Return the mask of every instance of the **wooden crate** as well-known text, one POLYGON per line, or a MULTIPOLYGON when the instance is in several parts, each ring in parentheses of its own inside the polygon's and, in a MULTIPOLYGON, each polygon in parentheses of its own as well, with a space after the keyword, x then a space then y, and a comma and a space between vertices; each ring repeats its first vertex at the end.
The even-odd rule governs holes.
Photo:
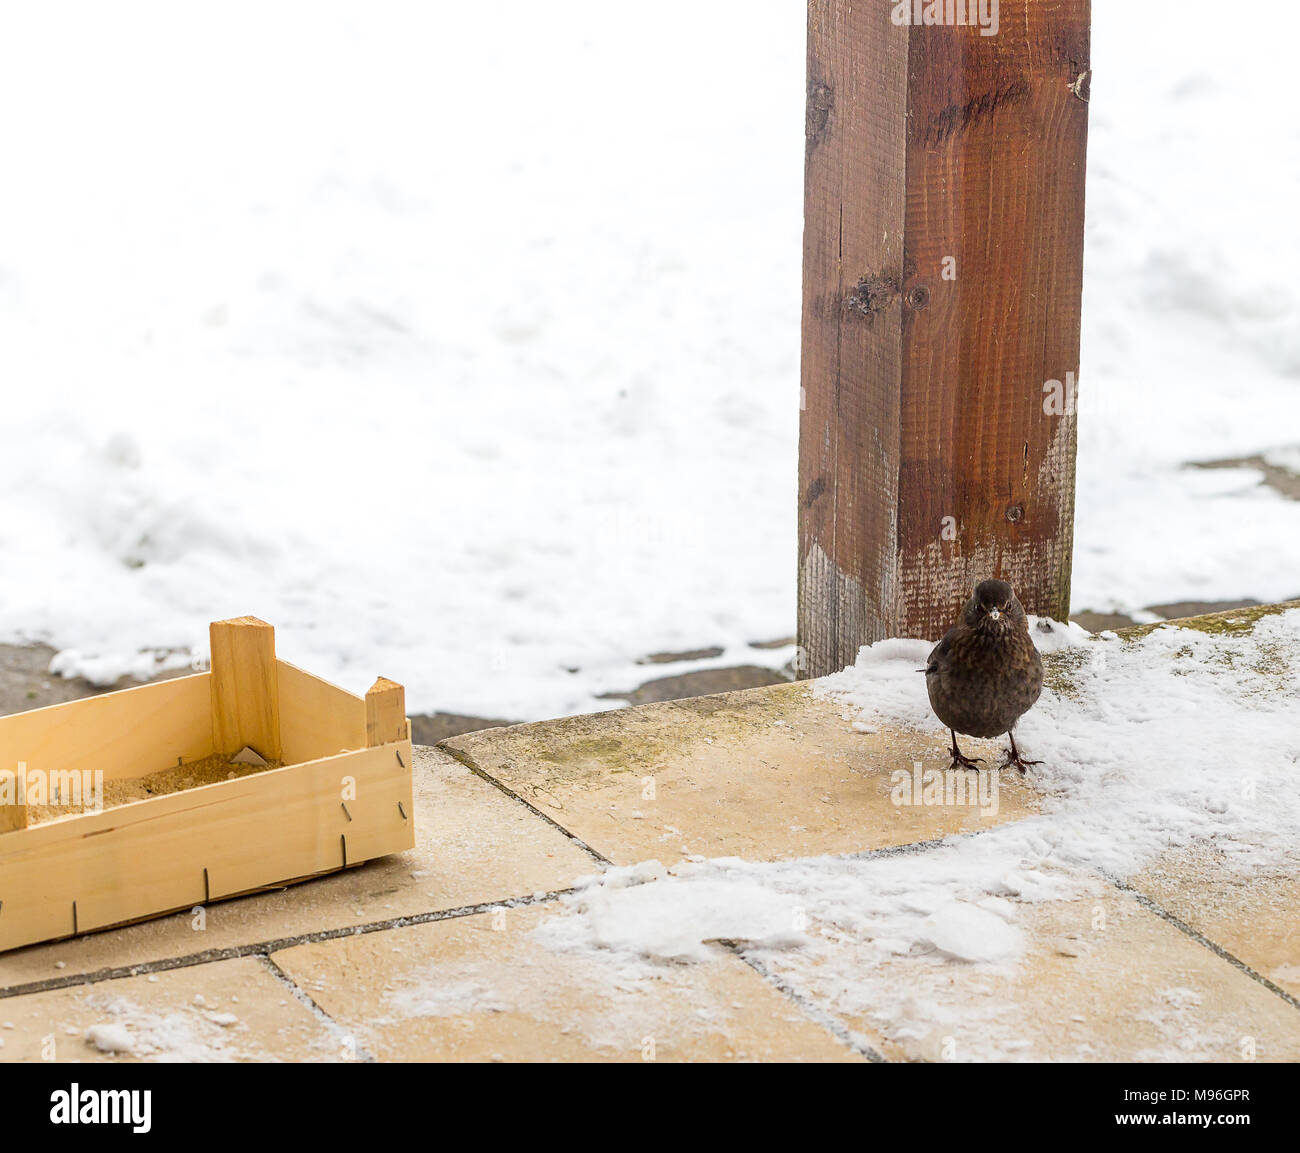
POLYGON ((410 729, 402 686, 380 678, 363 700, 275 657, 273 628, 251 617, 213 623, 211 671, 0 719, 0 951, 47 940, 70 937, 340 870, 414 846, 410 729), (37 824, 17 798, 16 784, 74 780, 64 774, 102 772, 104 782, 142 777, 247 749, 284 766, 37 824))

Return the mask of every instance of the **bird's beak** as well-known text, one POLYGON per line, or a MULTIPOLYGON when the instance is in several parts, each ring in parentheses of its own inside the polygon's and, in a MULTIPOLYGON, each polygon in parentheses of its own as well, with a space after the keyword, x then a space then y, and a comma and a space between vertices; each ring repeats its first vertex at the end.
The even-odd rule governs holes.
POLYGON ((991 608, 989 612, 990 619, 994 621, 998 621, 1002 614, 1000 609, 996 608, 991 608))

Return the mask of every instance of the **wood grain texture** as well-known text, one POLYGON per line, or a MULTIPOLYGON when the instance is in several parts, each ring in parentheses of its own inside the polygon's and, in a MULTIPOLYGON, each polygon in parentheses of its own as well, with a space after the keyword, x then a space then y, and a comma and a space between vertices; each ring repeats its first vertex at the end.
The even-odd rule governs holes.
POLYGON ((0 951, 154 916, 331 871, 414 846, 410 745, 346 753, 35 826, 0 837, 0 951))
POLYGON ((23 799, 25 795, 23 780, 25 776, 25 766, 18 765, 7 768, 0 767, 0 773, 4 773, 6 777, 0 779, 0 834, 26 828, 28 824, 28 807, 23 799))
POLYGON ((363 699, 285 661, 277 660, 279 692, 280 723, 283 760, 290 765, 331 755, 342 750, 353 750, 367 747, 366 732, 366 705, 363 699))
POLYGON ((878 632, 880 622, 893 614, 898 592, 895 548, 898 489, 902 347, 900 287, 902 280, 905 199, 907 38, 891 25, 889 5, 834 0, 810 0, 808 30, 808 105, 806 129, 802 401, 799 491, 800 504, 799 641, 805 652, 804 672, 819 675, 850 662, 863 638, 878 632))
POLYGON ((408 723, 405 711, 404 686, 380 676, 368 691, 365 699, 366 711, 367 746, 371 748, 407 739, 409 735, 408 723))
POLYGON ((977 580, 995 574, 1011 582, 1028 611, 1064 619, 1068 615, 1076 428, 1074 411, 1047 412, 1043 386, 1078 371, 1090 12, 1088 0, 1002 0, 998 35, 983 37, 977 27, 893 25, 889 5, 854 6, 839 0, 812 0, 809 6, 809 149, 807 157, 803 381, 806 403, 801 429, 800 636, 806 673, 817 676, 851 663, 859 646, 889 636, 939 637, 977 580))
POLYGON ((125 779, 147 775, 184 762, 202 760, 213 753, 209 674, 202 673, 0 718, 0 770, 15 771, 19 763, 48 775, 67 772, 102 771, 106 780, 125 779))
POLYGON ((213 741, 217 753, 235 754, 248 745, 270 762, 282 760, 278 680, 273 626, 253 617, 242 617, 214 623, 210 626, 211 658, 211 708, 213 741))

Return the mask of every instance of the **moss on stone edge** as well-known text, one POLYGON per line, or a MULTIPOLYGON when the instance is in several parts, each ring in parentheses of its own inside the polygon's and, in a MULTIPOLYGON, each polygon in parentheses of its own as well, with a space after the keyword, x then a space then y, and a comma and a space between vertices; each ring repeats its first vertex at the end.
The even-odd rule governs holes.
MULTIPOLYGON (((1212 636, 1248 635, 1262 618, 1300 608, 1300 600, 1296 600, 1127 627, 1115 632, 1123 643, 1134 643, 1158 629, 1166 627, 1191 630, 1212 636)), ((1072 699, 1080 695, 1075 673, 1094 658, 1092 649, 1080 647, 1062 649, 1043 654, 1046 686, 1061 696, 1072 699)))
POLYGON ((1128 627, 1116 632, 1125 641, 1139 639, 1158 629, 1166 626, 1189 629, 1212 635, 1243 635, 1251 632, 1258 621, 1264 617, 1279 614, 1292 609, 1300 609, 1300 600, 1230 610, 1222 612, 1128 627))

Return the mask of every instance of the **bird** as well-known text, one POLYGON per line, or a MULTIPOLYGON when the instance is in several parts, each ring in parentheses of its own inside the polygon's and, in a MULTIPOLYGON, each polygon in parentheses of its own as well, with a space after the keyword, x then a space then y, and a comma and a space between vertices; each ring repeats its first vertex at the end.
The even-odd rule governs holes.
POLYGON ((989 579, 979 582, 957 621, 930 653, 925 671, 928 694, 934 713, 952 734, 952 768, 975 768, 982 759, 965 757, 957 745, 957 733, 985 739, 1007 734, 1012 742, 1002 769, 1014 765, 1023 775, 1028 767, 1043 762, 1024 759, 1017 748, 1013 731, 1015 724, 1036 702, 1042 690, 1043 670, 1041 659, 1030 637, 1026 613, 1006 580, 989 579))

